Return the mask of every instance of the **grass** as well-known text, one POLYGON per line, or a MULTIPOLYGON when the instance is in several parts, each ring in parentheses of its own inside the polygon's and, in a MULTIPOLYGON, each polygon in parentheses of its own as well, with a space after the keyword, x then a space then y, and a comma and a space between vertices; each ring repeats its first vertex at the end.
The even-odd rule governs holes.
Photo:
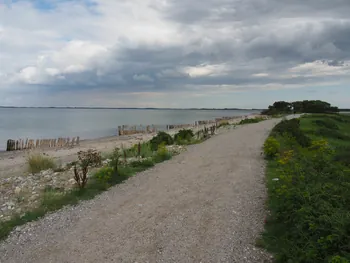
POLYGON ((53 159, 49 157, 39 154, 32 154, 34 155, 30 155, 27 160, 29 173, 30 172, 33 173, 37 173, 43 170, 54 169, 56 168, 56 165, 53 159))
POLYGON ((350 117, 342 115, 313 114, 300 118, 300 124, 294 121, 293 136, 282 132, 272 134, 280 144, 279 154, 275 158, 269 159, 266 171, 266 179, 268 191, 268 207, 270 214, 267 218, 262 239, 257 242, 259 246, 262 246, 274 254, 275 262, 303 262, 308 263, 321 262, 334 263, 339 262, 343 263, 350 262, 350 214, 349 210, 350 196, 350 170, 348 165, 350 157, 350 141, 342 139, 350 134, 350 117), (306 136, 311 139, 311 146, 302 146, 294 136, 306 136), (335 131, 342 136, 332 136, 335 131), (327 132, 318 132, 327 128, 327 132))

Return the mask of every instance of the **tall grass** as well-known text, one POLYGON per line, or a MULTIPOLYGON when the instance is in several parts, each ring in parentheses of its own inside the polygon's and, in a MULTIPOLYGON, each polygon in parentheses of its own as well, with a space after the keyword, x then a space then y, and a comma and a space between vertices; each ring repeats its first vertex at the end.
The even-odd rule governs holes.
POLYGON ((34 155, 30 155, 27 159, 28 167, 29 172, 33 173, 37 173, 43 170, 53 169, 57 166, 56 165, 53 159, 49 157, 39 154, 32 154, 34 155))

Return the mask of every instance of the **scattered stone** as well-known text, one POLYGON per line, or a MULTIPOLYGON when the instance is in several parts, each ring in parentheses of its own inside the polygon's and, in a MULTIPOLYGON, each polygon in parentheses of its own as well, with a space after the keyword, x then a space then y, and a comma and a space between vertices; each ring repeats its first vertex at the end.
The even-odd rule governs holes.
POLYGON ((76 183, 75 179, 69 179, 68 183, 69 182, 71 184, 76 184, 76 183))

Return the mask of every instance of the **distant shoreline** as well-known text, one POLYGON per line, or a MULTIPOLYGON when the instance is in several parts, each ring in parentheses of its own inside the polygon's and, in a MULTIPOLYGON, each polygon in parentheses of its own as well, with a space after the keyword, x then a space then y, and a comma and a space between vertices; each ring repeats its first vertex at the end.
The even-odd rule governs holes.
POLYGON ((264 109, 259 109, 249 108, 245 109, 237 108, 143 108, 123 107, 27 107, 21 106, 23 107, 11 106, 0 106, 0 110, 1 108, 12 109, 109 109, 130 110, 249 110, 260 111, 264 109))

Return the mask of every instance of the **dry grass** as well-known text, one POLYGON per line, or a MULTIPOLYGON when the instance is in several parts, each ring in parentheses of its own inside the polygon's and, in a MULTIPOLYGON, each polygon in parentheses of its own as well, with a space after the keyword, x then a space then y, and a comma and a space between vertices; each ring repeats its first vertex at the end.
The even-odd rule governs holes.
POLYGON ((33 173, 37 173, 43 170, 52 169, 53 169, 57 166, 56 165, 53 159, 49 157, 39 154, 34 154, 30 156, 29 156, 27 160, 29 172, 33 173))

